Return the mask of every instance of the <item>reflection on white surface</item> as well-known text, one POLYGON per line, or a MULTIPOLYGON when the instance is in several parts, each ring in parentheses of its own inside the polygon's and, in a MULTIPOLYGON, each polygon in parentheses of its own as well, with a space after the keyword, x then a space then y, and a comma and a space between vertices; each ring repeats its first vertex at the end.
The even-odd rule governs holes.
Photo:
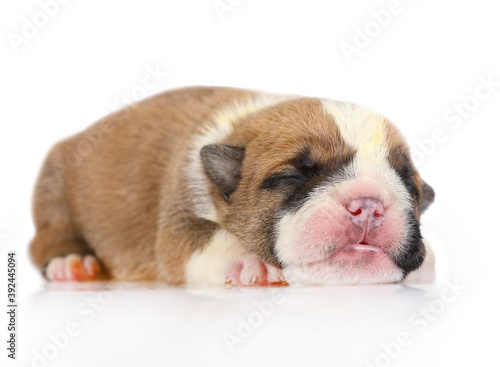
POLYGON ((463 292, 459 283, 445 281, 441 284, 317 287, 189 289, 170 287, 158 284, 84 283, 47 283, 44 289, 25 300, 22 306, 20 360, 24 366, 164 366, 207 365, 232 366, 269 365, 273 362, 280 363, 358 366, 398 365, 413 355, 407 351, 415 347, 435 322, 463 292))

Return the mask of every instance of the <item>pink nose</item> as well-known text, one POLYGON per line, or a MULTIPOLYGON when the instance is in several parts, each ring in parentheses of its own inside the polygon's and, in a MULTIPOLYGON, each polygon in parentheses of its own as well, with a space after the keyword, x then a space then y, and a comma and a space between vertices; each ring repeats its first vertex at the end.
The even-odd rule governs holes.
POLYGON ((382 202, 376 199, 368 198, 360 198, 351 201, 347 206, 347 209, 351 216, 351 222, 355 225, 361 228, 366 230, 366 234, 372 229, 377 227, 381 225, 383 221, 384 206, 383 206, 382 202))

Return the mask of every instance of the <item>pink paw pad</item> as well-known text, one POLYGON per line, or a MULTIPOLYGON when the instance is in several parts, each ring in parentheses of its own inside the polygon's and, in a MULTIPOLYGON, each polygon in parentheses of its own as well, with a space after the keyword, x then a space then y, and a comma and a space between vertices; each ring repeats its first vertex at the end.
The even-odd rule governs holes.
POLYGON ((100 271, 99 263, 95 257, 91 255, 87 255, 83 256, 75 254, 71 254, 64 257, 57 257, 51 260, 48 265, 46 271, 46 275, 47 279, 55 281, 87 281, 96 278, 100 271))
POLYGON ((288 284, 282 274, 281 269, 255 258, 238 261, 232 264, 226 272, 225 283, 226 286, 287 286, 288 284))

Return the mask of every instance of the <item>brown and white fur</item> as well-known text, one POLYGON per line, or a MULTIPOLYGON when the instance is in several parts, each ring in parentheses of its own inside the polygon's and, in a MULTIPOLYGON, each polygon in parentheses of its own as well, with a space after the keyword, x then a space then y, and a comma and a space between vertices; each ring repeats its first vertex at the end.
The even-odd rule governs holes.
POLYGON ((408 147, 400 133, 385 117, 364 107, 325 99, 274 95, 228 88, 193 87, 160 94, 104 118, 85 131, 59 143, 51 151, 42 169, 34 195, 34 217, 37 231, 30 248, 33 261, 50 280, 85 280, 110 278, 126 281, 160 280, 175 285, 279 285, 289 283, 344 284, 399 282, 423 263, 426 253, 419 227, 420 214, 433 202, 434 192, 420 177, 411 160, 408 147))

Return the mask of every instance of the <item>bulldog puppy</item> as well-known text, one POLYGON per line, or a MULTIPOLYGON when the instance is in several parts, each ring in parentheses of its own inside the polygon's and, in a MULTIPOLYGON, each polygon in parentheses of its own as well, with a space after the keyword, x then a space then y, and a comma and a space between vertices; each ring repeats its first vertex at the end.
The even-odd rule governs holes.
POLYGON ((274 95, 228 88, 193 87, 160 94, 106 117, 85 131, 57 144, 48 155, 35 189, 34 210, 36 233, 30 247, 32 259, 48 280, 58 281, 104 279, 109 278, 124 281, 165 281, 172 285, 221 286, 261 286, 294 284, 347 284, 400 282, 423 263, 426 253, 420 230, 419 217, 434 200, 434 191, 420 177, 411 159, 408 147, 399 131, 383 116, 359 105, 323 99, 274 95))

